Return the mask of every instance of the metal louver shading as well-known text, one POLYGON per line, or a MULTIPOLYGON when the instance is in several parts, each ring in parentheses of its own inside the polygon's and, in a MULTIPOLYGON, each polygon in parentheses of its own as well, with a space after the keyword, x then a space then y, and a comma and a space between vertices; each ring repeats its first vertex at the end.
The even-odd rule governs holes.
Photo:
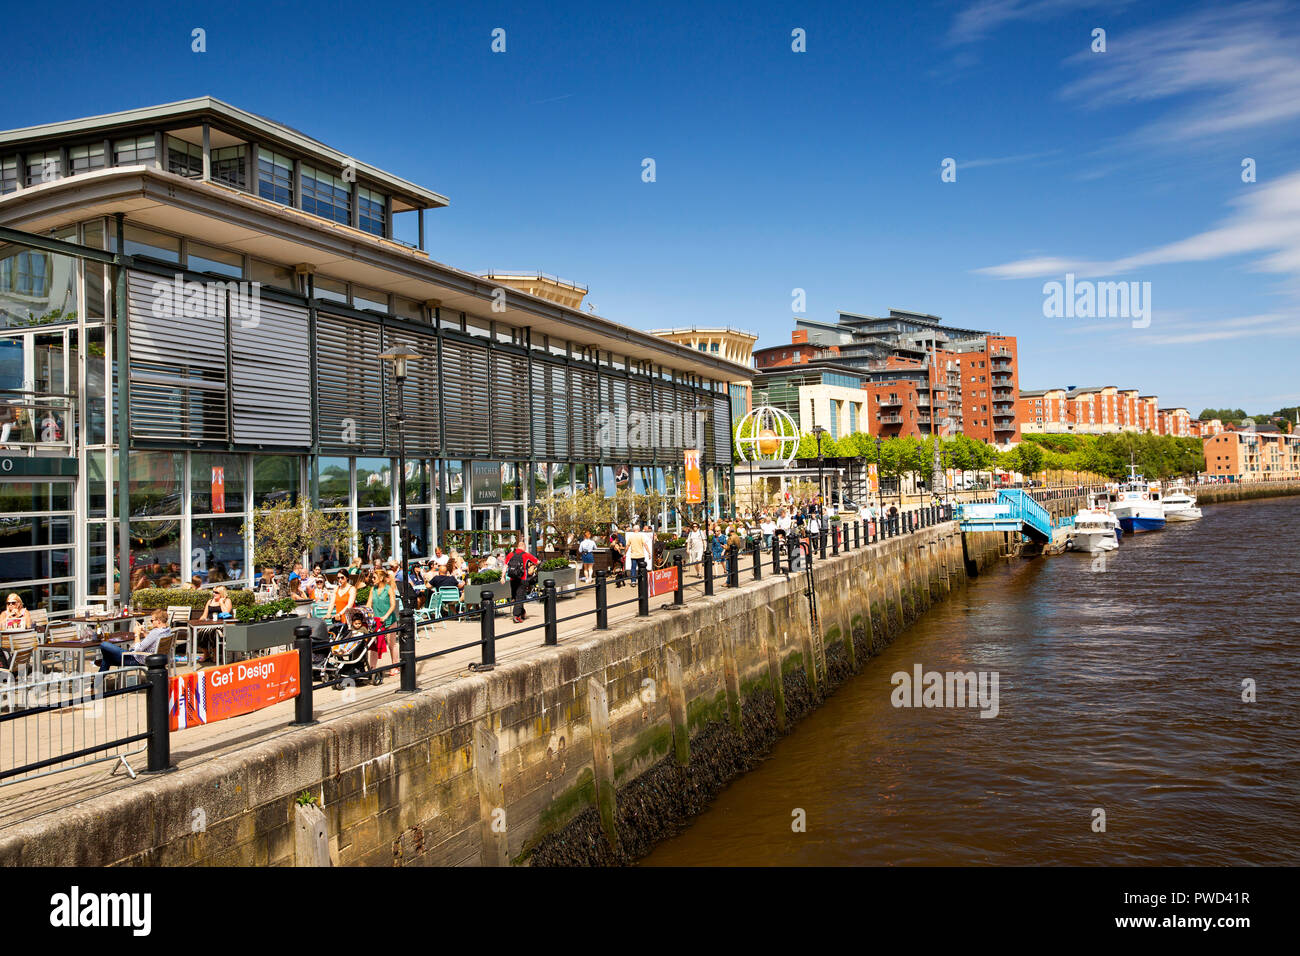
MULTIPOLYGON (((493 412, 489 390, 487 347, 469 344, 444 337, 442 361, 445 439, 447 455, 485 458, 489 453, 489 417, 493 412)), ((508 393, 500 397, 502 401, 520 401, 519 395, 508 393)))
POLYGON ((628 430, 629 438, 628 457, 632 463, 652 462, 656 437, 651 403, 652 391, 649 381, 629 380, 629 419, 628 430), (640 415, 642 420, 638 422, 632 415, 640 415))
POLYGON ((333 315, 318 312, 316 341, 317 355, 317 409, 319 442, 322 448, 357 453, 381 453, 384 449, 384 416, 382 377, 378 356, 382 347, 381 327, 377 322, 333 315))
MULTIPOLYGON (((420 357, 408 362, 403 401, 405 420, 405 452, 408 457, 433 457, 439 452, 438 436, 439 420, 437 337, 431 332, 427 334, 407 329, 389 327, 384 330, 384 351, 399 346, 413 349, 420 357)), ((391 364, 385 363, 386 408, 395 417, 397 405, 396 379, 391 364)), ((397 429, 393 417, 387 432, 388 451, 393 455, 399 454, 397 429)))
POLYGON ((620 463, 628 454, 627 416, 628 412, 628 382, 622 378, 610 378, 606 384, 607 397, 604 406, 609 415, 609 432, 610 443, 605 452, 606 457, 620 463))
POLYGON ((226 320, 224 295, 209 294, 202 284, 192 283, 188 292, 171 279, 132 271, 127 276, 129 355, 128 365, 130 429, 131 438, 182 441, 225 441, 229 439, 226 320))
POLYGON ((709 417, 709 424, 712 430, 712 464, 730 464, 733 458, 732 445, 732 412, 729 396, 715 396, 713 400, 713 413, 709 417))
MULTIPOLYGON (((530 401, 506 401, 496 403, 488 417, 491 423, 491 452, 494 457, 525 461, 529 456, 530 401)), ((491 391, 493 395, 501 396, 527 394, 529 385, 528 361, 526 357, 494 350, 491 356, 492 366, 491 391)))
POLYGON ((308 312, 305 307, 285 304, 261 298, 253 318, 233 318, 230 324, 232 372, 231 402, 234 441, 252 444, 310 447, 311 426, 308 312))
POLYGON ((595 462, 600 454, 598 439, 600 410, 599 375, 596 370, 569 368, 569 390, 572 445, 572 457, 578 461, 595 462))

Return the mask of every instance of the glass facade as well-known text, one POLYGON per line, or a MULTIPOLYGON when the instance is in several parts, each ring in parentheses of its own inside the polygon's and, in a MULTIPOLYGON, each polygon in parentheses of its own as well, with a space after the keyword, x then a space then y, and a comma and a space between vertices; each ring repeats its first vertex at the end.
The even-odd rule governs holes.
POLYGON ((304 211, 339 223, 348 224, 350 220, 351 205, 350 184, 340 177, 304 164, 301 168, 301 207, 304 211))
POLYGON ((293 205, 293 162, 289 157, 266 149, 258 149, 258 194, 261 198, 284 205, 293 205))

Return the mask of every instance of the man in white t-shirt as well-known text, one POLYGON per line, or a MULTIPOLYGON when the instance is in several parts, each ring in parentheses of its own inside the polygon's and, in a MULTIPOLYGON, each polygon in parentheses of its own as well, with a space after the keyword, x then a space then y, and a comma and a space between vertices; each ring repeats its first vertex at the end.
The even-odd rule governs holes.
POLYGON ((777 523, 773 520, 769 514, 765 514, 760 524, 760 529, 763 536, 764 547, 768 550, 772 549, 774 535, 777 529, 777 523))

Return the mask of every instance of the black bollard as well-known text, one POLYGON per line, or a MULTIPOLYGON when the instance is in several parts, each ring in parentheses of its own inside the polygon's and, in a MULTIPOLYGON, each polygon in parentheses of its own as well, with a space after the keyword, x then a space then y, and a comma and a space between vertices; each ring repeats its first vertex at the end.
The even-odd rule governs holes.
POLYGON ((599 570, 595 572, 596 629, 608 629, 607 571, 599 570))
POLYGON ((413 609, 408 606, 398 613, 401 629, 399 640, 400 680, 399 690, 404 693, 410 693, 416 691, 416 659, 415 648, 416 632, 413 609))
POLYGON ((169 715, 168 658, 163 654, 151 654, 146 657, 147 681, 148 686, 146 704, 148 741, 147 748, 147 771, 152 774, 170 770, 170 738, 169 715))
POLYGON ((544 645, 549 646, 556 646, 558 642, 558 633, 556 615, 556 592, 554 578, 548 578, 543 583, 543 592, 542 597, 544 621, 544 645))
POLYGON ((294 628, 294 644, 299 656, 299 684, 298 695, 295 701, 295 717, 294 724, 305 725, 314 723, 311 626, 299 625, 294 628))
POLYGON ((485 668, 495 667, 495 608, 492 590, 485 590, 481 592, 480 617, 481 639, 481 666, 485 668))

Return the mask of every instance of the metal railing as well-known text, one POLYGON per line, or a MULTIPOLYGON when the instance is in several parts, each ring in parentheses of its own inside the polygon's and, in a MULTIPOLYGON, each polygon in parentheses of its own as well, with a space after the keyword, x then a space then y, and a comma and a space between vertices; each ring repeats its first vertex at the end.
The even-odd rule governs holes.
POLYGON ((165 654, 148 655, 144 666, 129 666, 103 673, 69 674, 38 681, 0 684, 0 786, 111 760, 135 778, 136 772, 127 758, 147 751, 146 772, 162 772, 170 763, 168 662, 165 654))

